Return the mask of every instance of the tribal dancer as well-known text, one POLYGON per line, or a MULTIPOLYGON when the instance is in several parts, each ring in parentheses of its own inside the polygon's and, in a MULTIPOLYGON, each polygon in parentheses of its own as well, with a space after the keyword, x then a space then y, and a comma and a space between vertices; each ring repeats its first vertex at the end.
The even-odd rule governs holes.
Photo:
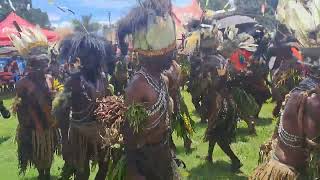
MULTIPOLYGON (((305 79, 286 96, 286 100, 280 116, 280 123, 277 129, 277 134, 274 135, 273 140, 270 144, 270 148, 268 156, 265 160, 254 172, 250 179, 262 180, 273 179, 286 179, 290 180, 302 178, 311 179, 316 179, 320 177, 319 164, 319 130, 318 126, 320 122, 317 118, 319 113, 320 91, 320 70, 318 62, 312 63, 309 62, 306 66, 311 66, 311 75, 305 79)), ((302 54, 306 57, 310 53, 302 50, 302 54)), ((314 49, 314 50, 320 57, 319 49, 314 49)))
POLYGON ((319 59, 320 55, 319 46, 319 17, 312 13, 319 13, 316 11, 309 11, 313 8, 318 9, 320 5, 309 1, 290 1, 290 3, 286 1, 279 1, 278 14, 282 23, 291 31, 295 32, 294 36, 304 48, 293 48, 289 45, 281 48, 282 52, 306 69, 308 73, 307 77, 288 94, 283 104, 283 108, 281 112, 279 125, 276 130, 273 136, 273 141, 270 145, 269 152, 263 153, 269 157, 263 158, 265 161, 255 170, 250 179, 262 180, 273 179, 286 179, 290 180, 299 179, 317 179, 320 177, 319 164, 319 117, 320 91, 320 67, 319 59), (294 16, 286 19, 289 15, 294 16), (309 21, 306 22, 306 16, 309 21), (300 31, 293 31, 298 29, 300 31))
POLYGON ((59 135, 53 116, 51 114, 52 93, 50 88, 51 86, 50 82, 46 77, 46 71, 50 58, 48 54, 48 42, 46 36, 42 34, 40 28, 34 29, 24 29, 20 34, 21 38, 13 34, 10 36, 13 44, 20 54, 27 61, 27 65, 29 70, 26 77, 17 82, 16 89, 16 107, 14 107, 17 113, 19 123, 16 136, 18 147, 18 157, 20 172, 20 174, 24 174, 28 166, 31 165, 37 168, 39 175, 39 179, 50 179, 50 170, 54 155, 58 147, 59 135))
POLYGON ((231 89, 227 84, 230 79, 230 74, 227 70, 228 61, 220 55, 217 49, 221 46, 222 34, 217 28, 201 29, 200 54, 203 64, 203 72, 207 75, 210 80, 206 93, 203 107, 207 110, 205 116, 208 120, 208 127, 205 136, 205 141, 209 141, 208 153, 206 160, 211 163, 212 161, 212 156, 215 145, 218 144, 221 148, 231 160, 232 162, 231 170, 236 171, 241 167, 240 161, 231 149, 230 145, 235 135, 235 131, 237 126, 237 115, 236 106, 233 100, 231 89))
POLYGON ((164 70, 170 68, 172 61, 176 45, 175 26, 171 13, 171 9, 172 5, 170 0, 146 0, 140 1, 140 6, 132 10, 127 17, 120 22, 118 35, 121 48, 126 50, 127 46, 124 41, 125 35, 132 34, 133 38, 133 46, 138 55, 141 69, 134 74, 126 90, 125 96, 125 100, 128 107, 127 118, 124 134, 124 140, 127 164, 127 179, 140 180, 144 179, 161 180, 170 180, 178 178, 175 169, 175 163, 170 148, 169 142, 171 130, 170 115, 170 107, 168 90, 162 74, 164 70))
MULTIPOLYGON (((89 161, 91 160, 99 165, 99 169, 95 179, 105 179, 107 174, 109 157, 107 153, 111 144, 105 144, 103 140, 110 138, 105 131, 108 129, 100 120, 96 112, 102 103, 100 100, 108 95, 106 87, 106 81, 102 68, 105 60, 110 61, 113 54, 111 45, 102 39, 94 35, 85 33, 78 33, 73 35, 70 39, 61 45, 60 51, 63 58, 69 57, 80 61, 80 68, 78 72, 72 74, 64 86, 64 91, 57 96, 53 103, 54 108, 53 111, 61 127, 63 148, 62 149, 63 157, 66 162, 65 166, 63 170, 62 177, 67 179, 75 172, 75 179, 89 179, 90 171, 89 161)), ((107 114, 111 109, 104 109, 107 114)))

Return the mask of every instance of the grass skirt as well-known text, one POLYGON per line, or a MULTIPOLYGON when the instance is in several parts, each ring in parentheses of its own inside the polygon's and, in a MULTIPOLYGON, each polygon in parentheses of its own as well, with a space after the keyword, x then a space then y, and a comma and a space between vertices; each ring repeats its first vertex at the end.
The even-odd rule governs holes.
POLYGON ((88 165, 89 160, 96 161, 98 160, 98 144, 99 146, 98 139, 98 130, 96 121, 91 123, 87 123, 84 125, 79 125, 71 124, 69 134, 69 141, 66 150, 67 155, 64 156, 68 159, 66 159, 68 162, 70 164, 75 168, 80 171, 84 171, 86 165, 88 165))
POLYGON ((18 125, 17 131, 16 140, 18 147, 17 151, 18 155, 19 169, 20 169, 19 174, 25 174, 26 169, 30 166, 34 166, 38 169, 50 169, 55 154, 59 150, 58 146, 60 135, 58 129, 52 128, 46 129, 42 132, 33 129, 27 128, 23 128, 18 125))
POLYGON ((273 139, 267 142, 267 143, 260 146, 259 156, 259 160, 258 163, 261 164, 268 162, 272 157, 273 151, 274 153, 273 149, 274 150, 278 140, 277 139, 273 139))
POLYGON ((97 99, 98 106, 94 112, 95 117, 95 121, 90 122, 76 123, 71 123, 70 126, 68 146, 66 151, 67 155, 65 156, 70 164, 79 171, 83 171, 86 167, 91 159, 95 165, 98 160, 102 160, 106 161, 109 156, 107 155, 110 149, 122 145, 122 137, 121 130, 122 124, 124 120, 124 113, 126 109, 124 105, 123 99, 115 96, 108 96, 103 98, 97 99), (106 157, 100 157, 103 156, 108 156, 106 157))
POLYGON ((214 123, 208 123, 208 126, 205 135, 204 140, 205 142, 213 140, 222 140, 228 144, 231 144, 235 137, 236 130, 237 126, 237 115, 234 103, 230 100, 227 100, 225 97, 220 105, 218 105, 219 109, 217 118, 214 123))
POLYGON ((177 169, 178 168, 174 160, 168 143, 163 143, 156 145, 149 145, 151 146, 146 145, 139 149, 127 151, 126 156, 126 161, 128 165, 128 168, 133 167, 137 168, 139 174, 143 176, 147 179, 158 180, 176 180, 180 179, 177 169))
POLYGON ((268 162, 261 165, 255 170, 249 179, 250 180, 295 180, 299 179, 299 172, 297 172, 294 168, 281 163, 279 161, 272 159, 271 158, 268 162))

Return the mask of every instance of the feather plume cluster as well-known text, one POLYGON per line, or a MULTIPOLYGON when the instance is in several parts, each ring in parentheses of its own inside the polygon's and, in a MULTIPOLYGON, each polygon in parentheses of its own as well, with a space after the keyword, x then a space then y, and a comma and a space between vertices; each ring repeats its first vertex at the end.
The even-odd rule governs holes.
POLYGON ((23 56, 24 56, 28 55, 33 48, 43 47, 47 49, 46 50, 48 49, 48 42, 47 38, 42 32, 39 26, 35 27, 37 28, 30 28, 24 27, 22 28, 22 32, 18 33, 20 34, 20 38, 18 35, 14 34, 8 35, 17 51, 23 56))
POLYGON ((294 0, 279 0, 277 11, 277 20, 286 26, 295 36, 302 46, 307 47, 318 47, 320 44, 320 0, 308 0, 304 1, 298 0, 300 1, 294 0))
POLYGON ((219 47, 223 40, 223 35, 221 31, 219 31, 218 26, 214 26, 210 28, 205 28, 201 30, 201 35, 200 48, 213 48, 215 49, 219 47))
POLYGON ((191 54, 196 51, 200 49, 198 48, 211 48, 215 49, 220 46, 220 45, 223 40, 223 33, 220 31, 219 31, 218 27, 211 27, 209 28, 202 28, 199 30, 193 32, 186 38, 185 47, 182 53, 183 54, 191 54))
POLYGON ((244 49, 251 52, 255 52, 257 50, 257 46, 258 46, 255 42, 254 38, 250 35, 246 33, 240 33, 239 35, 239 29, 234 26, 227 27, 224 33, 224 39, 221 45, 218 49, 223 54, 228 54, 232 53, 237 49, 244 49))
POLYGON ((190 36, 186 40, 185 48, 183 54, 191 54, 197 50, 202 49, 207 49, 209 48, 216 49, 223 54, 231 54, 237 49, 244 49, 251 52, 256 52, 258 44, 255 44, 255 39, 250 35, 246 33, 238 33, 239 29, 234 26, 230 26, 225 29, 224 33, 221 32, 218 27, 205 28, 192 32, 190 36))
POLYGON ((190 34, 186 39, 185 46, 183 50, 182 54, 191 54, 196 51, 198 50, 200 42, 200 31, 196 31, 191 33, 190 34))

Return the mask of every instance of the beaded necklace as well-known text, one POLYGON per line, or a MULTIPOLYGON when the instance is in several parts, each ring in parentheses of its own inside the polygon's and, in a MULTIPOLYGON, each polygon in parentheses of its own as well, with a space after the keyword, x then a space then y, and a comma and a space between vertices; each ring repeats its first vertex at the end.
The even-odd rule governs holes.
POLYGON ((165 83, 163 78, 161 76, 159 83, 155 82, 155 81, 152 76, 147 73, 144 69, 145 68, 141 68, 141 70, 135 73, 142 75, 146 80, 148 84, 149 85, 158 93, 158 97, 156 103, 154 103, 151 107, 146 109, 148 116, 150 117, 158 113, 160 114, 154 122, 146 127, 144 127, 148 130, 151 130, 158 126, 161 121, 161 118, 165 115, 166 117, 165 122, 166 120, 166 125, 169 127, 170 124, 168 108, 168 92, 167 87, 165 83))
POLYGON ((89 103, 87 107, 82 110, 78 112, 74 111, 71 111, 71 121, 81 123, 87 120, 92 117, 92 114, 95 108, 95 98, 89 97, 91 96, 87 93, 91 90, 89 89, 95 89, 95 90, 97 94, 100 93, 101 86, 100 81, 99 82, 98 80, 96 85, 94 85, 85 80, 83 76, 80 76, 80 86, 82 90, 82 93, 89 103), (77 119, 72 115, 85 115, 81 118, 79 119, 77 119))
POLYGON ((290 95, 287 95, 284 102, 283 102, 282 106, 283 106, 280 113, 280 121, 278 130, 278 134, 280 141, 284 143, 287 146, 293 148, 303 148, 305 140, 305 138, 300 136, 294 135, 286 131, 283 126, 283 121, 284 107, 286 104, 290 95))

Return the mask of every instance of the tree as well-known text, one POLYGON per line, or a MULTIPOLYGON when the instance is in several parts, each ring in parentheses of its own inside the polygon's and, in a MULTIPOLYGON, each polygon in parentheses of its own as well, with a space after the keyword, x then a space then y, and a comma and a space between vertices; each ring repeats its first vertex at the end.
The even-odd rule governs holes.
MULTIPOLYGON (((18 15, 25 19, 34 24, 37 24, 43 27, 49 28, 50 27, 50 23, 49 18, 46 12, 42 12, 40 9, 36 9, 32 8, 32 1, 30 0, 10 0, 12 4, 16 11, 14 12, 18 15)), ((13 11, 13 10, 9 2, 9 0, 2 0, 0 3, 1 8, 0 9, 0 20, 3 20, 9 13, 13 11)))
POLYGON ((92 32, 96 32, 101 28, 101 24, 97 22, 92 22, 92 15, 81 16, 81 21, 76 19, 72 20, 72 23, 75 31, 81 31, 81 32, 85 31, 92 32))

